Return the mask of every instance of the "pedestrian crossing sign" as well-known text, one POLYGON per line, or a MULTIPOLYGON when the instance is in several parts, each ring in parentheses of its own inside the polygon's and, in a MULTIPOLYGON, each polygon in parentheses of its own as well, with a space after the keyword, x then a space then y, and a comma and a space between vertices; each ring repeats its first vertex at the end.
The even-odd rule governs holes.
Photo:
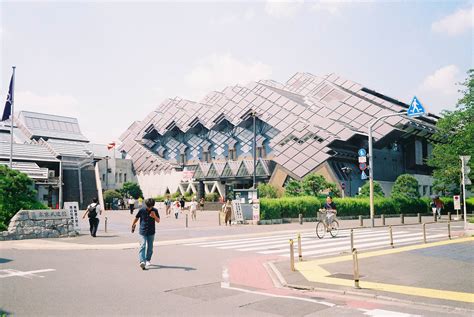
POLYGON ((361 180, 366 180, 367 179, 367 175, 364 171, 363 169, 361 175, 361 180))
POLYGON ((410 117, 416 117, 425 114, 425 110, 421 103, 415 95, 411 102, 409 109, 407 111, 407 115, 410 117))

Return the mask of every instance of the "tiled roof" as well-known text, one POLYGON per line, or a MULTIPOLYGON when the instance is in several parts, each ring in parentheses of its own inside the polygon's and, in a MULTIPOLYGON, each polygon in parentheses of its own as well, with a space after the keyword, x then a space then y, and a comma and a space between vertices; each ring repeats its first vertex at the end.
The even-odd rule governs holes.
MULTIPOLYGON (((13 156, 14 160, 47 161, 58 161, 54 154, 45 147, 37 144, 27 144, 15 143, 13 146, 13 156)), ((9 159, 10 155, 10 142, 0 142, 0 159, 9 159)))

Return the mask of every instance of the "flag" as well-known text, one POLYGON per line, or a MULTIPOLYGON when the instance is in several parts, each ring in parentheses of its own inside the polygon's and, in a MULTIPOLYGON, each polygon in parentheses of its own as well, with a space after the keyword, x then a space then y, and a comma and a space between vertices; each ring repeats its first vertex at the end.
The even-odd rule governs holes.
POLYGON ((9 119, 12 114, 13 93, 13 86, 14 76, 12 75, 9 87, 9 89, 6 101, 5 106, 3 113, 2 118, 0 121, 5 121, 9 119))
POLYGON ((112 142, 107 145, 107 149, 109 150, 115 147, 115 142, 112 142))

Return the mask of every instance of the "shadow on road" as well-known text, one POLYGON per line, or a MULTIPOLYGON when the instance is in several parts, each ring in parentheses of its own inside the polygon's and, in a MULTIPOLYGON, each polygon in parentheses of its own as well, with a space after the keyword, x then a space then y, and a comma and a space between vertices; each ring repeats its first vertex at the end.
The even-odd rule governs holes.
MULTIPOLYGON (((7 263, 12 261, 14 260, 4 258, 0 258, 0 264, 7 263)), ((0 315, 1 317, 2 315, 0 313, 0 315)), ((1 313, 1 310, 0 312, 1 313)))
POLYGON ((178 266, 175 266, 159 265, 150 265, 147 269, 151 270, 156 269, 180 269, 186 271, 193 271, 197 269, 193 267, 178 266))

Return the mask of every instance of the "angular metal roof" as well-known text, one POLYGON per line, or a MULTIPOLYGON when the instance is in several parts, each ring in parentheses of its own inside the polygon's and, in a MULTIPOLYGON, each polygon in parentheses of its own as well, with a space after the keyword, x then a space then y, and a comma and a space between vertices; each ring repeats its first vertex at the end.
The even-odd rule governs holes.
MULTIPOLYGON (((19 171, 28 175, 31 179, 36 180, 48 180, 48 168, 43 168, 39 167, 36 163, 30 162, 13 162, 12 165, 12 169, 15 170, 19 171)), ((0 165, 7 165, 8 167, 9 163, 7 162, 0 162, 0 165)))
MULTIPOLYGON (((15 143, 13 147, 13 156, 14 160, 21 161, 25 160, 32 161, 48 161, 59 162, 59 161, 52 152, 49 151, 46 147, 36 144, 27 144, 15 143)), ((0 142, 0 159, 9 159, 10 155, 10 142, 0 142)))
MULTIPOLYGON (((361 85, 333 74, 320 77, 307 73, 297 73, 284 84, 268 80, 250 83, 244 87, 238 85, 225 88, 222 92, 211 92, 199 102, 180 99, 167 99, 141 121, 135 122, 119 139, 124 143, 119 147, 130 155, 137 171, 152 171, 147 163, 150 159, 163 161, 163 168, 173 168, 172 162, 165 160, 152 151, 153 143, 143 142, 143 136, 154 130, 160 135, 177 128, 184 133, 193 127, 198 119, 209 131, 225 119, 235 126, 240 125, 251 110, 255 110, 260 119, 278 131, 271 141, 270 146, 272 150, 273 160, 289 170, 299 177, 303 177, 333 155, 329 146, 334 140, 347 141, 356 134, 367 135, 367 123, 375 118, 388 114, 407 111, 408 105, 368 89, 361 85)), ((376 141, 394 130, 404 130, 409 124, 410 120, 402 117, 390 117, 375 125, 373 133, 376 141)), ((413 119, 433 129, 437 117, 429 114, 423 118, 413 119)), ((180 148, 185 145, 176 141, 175 147, 180 148)))

